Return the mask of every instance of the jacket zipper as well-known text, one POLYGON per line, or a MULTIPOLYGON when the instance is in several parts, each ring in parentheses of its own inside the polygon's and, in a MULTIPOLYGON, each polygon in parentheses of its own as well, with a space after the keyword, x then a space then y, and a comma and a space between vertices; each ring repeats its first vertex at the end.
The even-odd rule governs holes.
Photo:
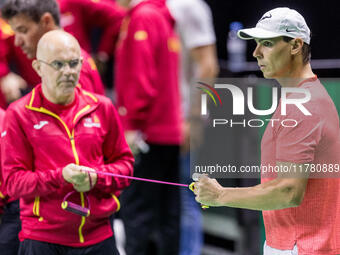
POLYGON ((39 221, 41 221, 39 222, 43 221, 43 217, 40 216, 40 196, 36 196, 35 199, 33 206, 33 215, 37 216, 39 221))
POLYGON ((119 199, 117 198, 118 197, 113 194, 111 194, 113 199, 114 199, 117 204, 117 208, 115 212, 118 212, 120 210, 121 206, 119 199))
MULTIPOLYGON (((74 137, 75 127, 73 127, 72 132, 72 134, 66 124, 59 116, 43 107, 37 108, 32 106, 33 101, 35 93, 35 89, 33 89, 32 92, 32 96, 30 102, 28 106, 25 107, 31 110, 39 112, 44 113, 53 117, 60 121, 64 127, 67 133, 70 140, 71 145, 73 154, 74 156, 76 165, 79 165, 79 157, 76 149, 74 137)), ((81 216, 81 223, 78 229, 79 239, 80 243, 84 243, 84 239, 82 231, 83 227, 85 224, 86 218, 85 216, 81 216)), ((39 216, 39 197, 36 197, 35 200, 33 208, 33 213, 35 213, 35 215, 39 216)), ((92 106, 88 105, 87 105, 76 114, 73 120, 74 125, 76 121, 79 116, 79 115, 88 110, 92 106)), ((83 192, 80 192, 81 206, 85 207, 84 195, 83 192)), ((42 216, 41 218, 40 216, 39 221, 43 220, 42 216)))

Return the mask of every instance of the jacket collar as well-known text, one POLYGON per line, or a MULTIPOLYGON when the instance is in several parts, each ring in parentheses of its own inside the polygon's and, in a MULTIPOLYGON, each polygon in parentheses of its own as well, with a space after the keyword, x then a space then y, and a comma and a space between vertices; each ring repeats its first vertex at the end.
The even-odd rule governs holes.
MULTIPOLYGON (((31 95, 28 99, 29 99, 28 104, 27 102, 26 108, 28 105, 28 108, 38 108, 42 107, 43 96, 42 93, 41 84, 39 84, 32 90, 31 95)), ((81 97, 78 99, 85 101, 85 103, 89 105, 91 108, 97 105, 98 104, 98 100, 96 96, 89 92, 81 89, 80 89, 77 85, 75 89, 76 89, 78 93, 75 94, 79 97, 81 97)))

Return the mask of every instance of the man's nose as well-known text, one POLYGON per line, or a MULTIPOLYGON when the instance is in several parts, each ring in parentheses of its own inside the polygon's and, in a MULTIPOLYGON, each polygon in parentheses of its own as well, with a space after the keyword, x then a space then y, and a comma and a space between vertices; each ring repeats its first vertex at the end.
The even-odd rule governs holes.
POLYGON ((15 46, 19 47, 23 46, 24 42, 23 38, 19 35, 16 34, 14 40, 14 42, 15 46))
POLYGON ((253 57, 255 57, 257 59, 262 57, 263 56, 262 53, 262 49, 260 44, 257 44, 257 45, 254 51, 253 52, 253 57))
POLYGON ((69 64, 70 63, 65 63, 65 65, 63 67, 62 71, 66 74, 72 74, 76 73, 77 69, 76 71, 76 68, 71 68, 69 64))

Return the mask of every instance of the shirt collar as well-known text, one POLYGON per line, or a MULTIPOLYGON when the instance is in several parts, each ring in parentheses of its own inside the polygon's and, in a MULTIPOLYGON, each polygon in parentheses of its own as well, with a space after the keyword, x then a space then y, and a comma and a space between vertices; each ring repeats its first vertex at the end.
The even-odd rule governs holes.
POLYGON ((134 7, 141 2, 145 0, 131 0, 130 4, 129 5, 130 8, 133 8, 134 7))

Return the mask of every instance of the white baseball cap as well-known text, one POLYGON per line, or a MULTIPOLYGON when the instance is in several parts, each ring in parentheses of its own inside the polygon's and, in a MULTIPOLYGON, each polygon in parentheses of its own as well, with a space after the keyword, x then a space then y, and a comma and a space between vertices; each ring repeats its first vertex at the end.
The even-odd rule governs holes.
POLYGON ((281 36, 285 36, 293 38, 301 38, 306 44, 310 44, 310 30, 307 25, 302 15, 295 10, 285 7, 279 7, 271 10, 265 13, 258 22, 254 28, 242 29, 238 31, 238 37, 247 40, 257 38, 262 39, 273 38, 281 36))

